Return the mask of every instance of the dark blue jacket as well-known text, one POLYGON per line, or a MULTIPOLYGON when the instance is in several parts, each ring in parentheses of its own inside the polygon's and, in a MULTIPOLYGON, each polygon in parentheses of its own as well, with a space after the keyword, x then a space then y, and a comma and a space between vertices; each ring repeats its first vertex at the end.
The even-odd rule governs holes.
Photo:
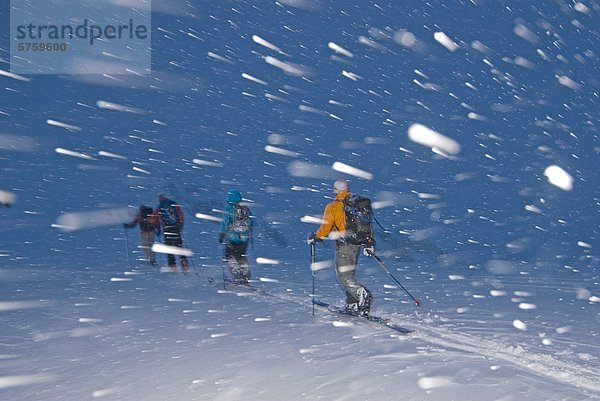
POLYGON ((165 197, 161 198, 158 206, 157 207, 158 212, 160 215, 164 230, 167 231, 178 230, 178 231, 182 229, 184 220, 183 217, 183 213, 180 207, 177 203, 170 199, 165 197))

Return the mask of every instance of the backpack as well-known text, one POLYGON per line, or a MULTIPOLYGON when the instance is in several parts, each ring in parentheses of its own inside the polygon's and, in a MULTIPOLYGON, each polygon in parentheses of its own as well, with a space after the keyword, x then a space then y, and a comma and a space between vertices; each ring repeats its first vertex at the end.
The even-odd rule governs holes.
POLYGON ((250 210, 247 206, 236 203, 233 206, 232 222, 231 223, 229 229, 239 235, 247 234, 250 232, 251 228, 250 210))
POLYGON ((159 204, 159 210, 163 223, 164 227, 175 226, 183 226, 182 217, 180 221, 180 216, 183 216, 178 205, 171 201, 159 204))
POLYGON ((373 212, 370 198, 356 195, 343 199, 344 210, 346 222, 346 242, 355 245, 369 246, 374 244, 373 231, 372 225, 373 219, 373 212))
POLYGON ((147 206, 141 206, 140 209, 140 220, 139 222, 141 230, 146 232, 154 230, 156 223, 156 217, 153 213, 153 209, 147 206))

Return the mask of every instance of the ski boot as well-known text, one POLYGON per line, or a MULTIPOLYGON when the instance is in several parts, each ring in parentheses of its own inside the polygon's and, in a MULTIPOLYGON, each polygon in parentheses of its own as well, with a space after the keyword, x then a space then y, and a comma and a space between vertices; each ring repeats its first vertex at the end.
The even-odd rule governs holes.
POLYGON ((372 296, 371 292, 366 289, 367 288, 362 287, 362 288, 358 290, 359 299, 358 306, 358 315, 362 317, 368 317, 369 315, 373 297, 372 296))
POLYGON ((182 271, 184 274, 188 272, 188 263, 186 259, 182 259, 181 262, 182 271))
POLYGON ((358 316, 359 314, 359 307, 357 302, 349 302, 351 303, 346 303, 345 307, 343 309, 343 313, 354 316, 358 316))

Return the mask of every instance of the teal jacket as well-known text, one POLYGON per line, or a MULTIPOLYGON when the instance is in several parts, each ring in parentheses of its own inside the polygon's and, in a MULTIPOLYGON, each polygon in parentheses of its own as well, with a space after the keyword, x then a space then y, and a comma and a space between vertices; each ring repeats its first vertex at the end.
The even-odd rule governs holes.
POLYGON ((236 190, 230 190, 226 197, 226 204, 224 208, 224 212, 222 218, 220 233, 224 236, 225 241, 233 243, 241 243, 248 242, 252 236, 252 228, 253 222, 250 217, 248 222, 249 228, 243 231, 237 231, 233 230, 234 210, 236 205, 240 203, 242 200, 241 194, 236 190))

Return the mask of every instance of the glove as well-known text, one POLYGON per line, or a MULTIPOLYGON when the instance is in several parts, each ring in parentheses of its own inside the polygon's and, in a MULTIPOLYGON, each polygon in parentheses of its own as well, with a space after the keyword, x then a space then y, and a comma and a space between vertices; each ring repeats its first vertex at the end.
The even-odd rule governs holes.
POLYGON ((218 239, 219 243, 221 243, 222 244, 224 240, 225 236, 225 234, 224 233, 220 233, 218 239))
POLYGON ((321 242, 322 240, 316 236, 316 232, 315 234, 314 232, 309 235, 307 242, 310 245, 312 245, 317 242, 321 242))
POLYGON ((375 254, 375 251, 374 246, 368 246, 363 249, 363 254, 366 256, 370 256, 375 254))

